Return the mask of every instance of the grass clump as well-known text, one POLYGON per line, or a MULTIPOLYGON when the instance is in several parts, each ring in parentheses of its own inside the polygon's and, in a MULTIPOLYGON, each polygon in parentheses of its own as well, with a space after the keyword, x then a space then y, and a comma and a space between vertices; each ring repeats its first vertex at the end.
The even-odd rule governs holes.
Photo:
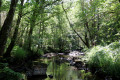
POLYGON ((120 79, 120 43, 118 42, 114 42, 110 44, 107 46, 102 47, 104 46, 98 46, 94 47, 87 53, 88 57, 88 62, 90 70, 94 73, 98 73, 99 75, 106 76, 110 76, 115 78, 120 79))

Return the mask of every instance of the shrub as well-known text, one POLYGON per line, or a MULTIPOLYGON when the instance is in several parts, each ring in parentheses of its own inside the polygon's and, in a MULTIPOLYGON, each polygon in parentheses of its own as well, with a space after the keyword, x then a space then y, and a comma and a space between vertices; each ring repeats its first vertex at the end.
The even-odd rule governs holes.
POLYGON ((9 64, 5 63, 0 63, 0 80, 20 80, 24 77, 21 76, 23 75, 17 72, 15 72, 11 69, 6 66, 9 64))
POLYGON ((41 49, 39 49, 37 54, 39 55, 39 56, 44 54, 44 51, 41 49))
POLYGON ((118 42, 114 42, 110 44, 109 47, 110 48, 113 50, 116 49, 120 48, 120 43, 118 42))
POLYGON ((26 51, 22 48, 18 46, 15 46, 12 51, 12 56, 19 61, 22 60, 24 60, 27 56, 27 51, 26 51))
POLYGON ((22 79, 22 75, 20 73, 16 72, 15 72, 9 68, 7 67, 6 67, 0 70, 0 80, 21 80, 22 79))
POLYGON ((102 46, 97 46, 93 48, 87 53, 88 55, 88 61, 89 67, 92 71, 93 69, 93 72, 97 72, 105 75, 114 77, 119 78, 120 78, 120 44, 117 42, 113 42, 115 43, 111 43, 110 45, 104 47, 102 46))
POLYGON ((8 63, 0 63, 0 69, 4 69, 3 68, 8 66, 8 63))

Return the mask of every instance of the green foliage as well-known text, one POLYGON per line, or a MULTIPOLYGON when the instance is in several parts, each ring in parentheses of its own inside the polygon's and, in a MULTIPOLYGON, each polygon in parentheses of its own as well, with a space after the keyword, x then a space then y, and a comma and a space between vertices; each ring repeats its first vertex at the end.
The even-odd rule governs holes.
POLYGON ((0 80, 21 80, 22 79, 22 75, 19 73, 18 72, 14 72, 14 71, 7 67, 6 67, 2 69, 0 69, 0 80))
POLYGON ((8 63, 0 63, 0 69, 4 69, 3 68, 8 66, 8 63))
POLYGON ((44 53, 45 52, 41 49, 39 49, 37 53, 39 55, 43 55, 44 53))
POLYGON ((14 72, 13 70, 7 67, 9 65, 6 63, 0 63, 0 80, 21 80, 23 78, 22 74, 18 73, 19 72, 14 72))
POLYGON ((119 75, 120 77, 120 65, 119 61, 120 63, 120 57, 119 59, 120 55, 120 43, 118 42, 114 42, 109 45, 104 47, 102 46, 97 46, 91 49, 89 53, 88 51, 88 61, 89 67, 92 71, 94 67, 95 72, 94 70, 94 72, 101 73, 105 75, 114 77, 119 78, 120 78, 119 75))
POLYGON ((12 55, 15 59, 20 60, 24 60, 27 56, 27 51, 26 51, 22 48, 18 46, 15 46, 12 51, 12 55))
POLYGON ((109 48, 114 49, 112 50, 116 49, 120 49, 120 43, 118 42, 113 42, 115 43, 111 43, 109 46, 109 48))

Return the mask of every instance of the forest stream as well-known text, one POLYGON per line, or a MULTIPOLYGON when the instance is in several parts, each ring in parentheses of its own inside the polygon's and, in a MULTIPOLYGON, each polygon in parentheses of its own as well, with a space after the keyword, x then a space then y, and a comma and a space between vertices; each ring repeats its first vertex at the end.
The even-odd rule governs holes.
POLYGON ((120 0, 0 0, 0 80, 120 80, 120 0))
MULTIPOLYGON (((57 56, 54 57, 45 59, 42 60, 43 62, 43 63, 47 64, 47 67, 46 76, 42 75, 43 76, 37 75, 33 76, 28 78, 28 80, 103 80, 105 79, 101 79, 93 75, 90 71, 86 71, 84 68, 80 69, 79 69, 75 66, 72 65, 72 67, 69 62, 61 60, 60 58, 59 60, 57 56)), ((40 64, 41 63, 41 59, 36 60, 38 61, 34 61, 34 64, 39 66, 40 64)))

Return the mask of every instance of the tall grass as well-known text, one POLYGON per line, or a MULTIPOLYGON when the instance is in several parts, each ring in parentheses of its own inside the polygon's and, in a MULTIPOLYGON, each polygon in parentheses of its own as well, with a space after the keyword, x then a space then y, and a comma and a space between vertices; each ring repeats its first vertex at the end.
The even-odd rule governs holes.
POLYGON ((120 79, 120 43, 118 42, 114 42, 108 45, 103 47, 104 46, 99 46, 93 47, 88 53, 87 51, 88 62, 90 70, 94 72, 101 73, 102 75, 109 76, 113 77, 118 78, 120 79))

